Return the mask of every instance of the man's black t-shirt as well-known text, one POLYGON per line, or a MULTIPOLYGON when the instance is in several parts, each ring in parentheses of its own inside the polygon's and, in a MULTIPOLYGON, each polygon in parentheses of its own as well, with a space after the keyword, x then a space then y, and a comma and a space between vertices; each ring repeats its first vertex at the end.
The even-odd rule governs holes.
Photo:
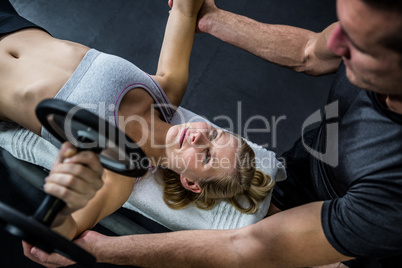
MULTIPOLYGON (((322 208, 321 219, 324 232, 328 240, 334 248, 344 255, 364 258, 347 264, 351 267, 367 267, 366 262, 373 263, 372 258, 376 259, 376 268, 380 262, 382 267, 396 267, 395 263, 401 264, 402 256, 402 115, 392 112, 379 101, 375 93, 358 88, 351 84, 346 76, 343 62, 339 68, 337 75, 330 92, 324 122, 317 128, 308 132, 288 151, 281 156, 286 161, 287 179, 276 184, 272 197, 272 203, 282 210, 317 201, 325 201, 322 208)), ((306 122, 322 121, 319 113, 314 113, 306 122)))
POLYGON ((402 255, 402 115, 390 111, 377 97, 376 93, 360 89, 351 84, 345 76, 345 66, 341 64, 335 81, 330 92, 328 103, 333 105, 326 122, 320 126, 313 149, 325 156, 321 157, 310 157, 312 183, 319 200, 325 200, 322 211, 322 224, 325 234, 331 245, 341 253, 348 256, 363 257, 380 257, 402 255), (337 118, 333 118, 336 113, 340 114, 337 118))

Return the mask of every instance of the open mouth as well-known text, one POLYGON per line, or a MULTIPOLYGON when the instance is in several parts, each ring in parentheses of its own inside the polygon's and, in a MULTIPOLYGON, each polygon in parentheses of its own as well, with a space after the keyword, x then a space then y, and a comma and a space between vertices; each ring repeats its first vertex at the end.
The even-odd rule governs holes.
POLYGON ((181 148, 187 135, 188 129, 189 128, 185 128, 181 133, 180 138, 180 148, 181 148))

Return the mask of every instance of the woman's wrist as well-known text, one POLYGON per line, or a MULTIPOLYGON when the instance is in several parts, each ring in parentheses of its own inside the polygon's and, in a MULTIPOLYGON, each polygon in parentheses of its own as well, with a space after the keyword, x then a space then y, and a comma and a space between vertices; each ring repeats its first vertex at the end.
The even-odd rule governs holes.
POLYGON ((178 16, 179 17, 188 20, 194 20, 194 22, 197 18, 197 14, 193 14, 190 12, 186 12, 186 11, 179 8, 175 8, 173 7, 170 13, 170 15, 178 16))
POLYGON ((65 216, 61 216, 55 219, 57 220, 56 224, 52 225, 52 229, 56 232, 70 240, 74 239, 78 234, 77 232, 78 228, 76 223, 72 216, 71 215, 67 215, 65 216))

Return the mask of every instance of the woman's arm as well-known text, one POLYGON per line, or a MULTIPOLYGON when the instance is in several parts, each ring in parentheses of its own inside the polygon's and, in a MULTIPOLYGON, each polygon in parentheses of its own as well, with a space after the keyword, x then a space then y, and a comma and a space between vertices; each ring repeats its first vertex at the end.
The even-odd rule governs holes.
POLYGON ((84 231, 91 228, 102 219, 121 207, 128 198, 134 186, 135 178, 122 176, 103 169, 100 163, 99 157, 90 151, 86 151, 73 155, 75 150, 73 146, 69 143, 65 143, 61 149, 55 163, 52 167, 50 174, 45 180, 45 184, 44 188, 46 192, 61 199, 66 203, 66 207, 59 213, 52 225, 55 230, 70 239, 72 239, 79 235, 84 231))
MULTIPOLYGON (((198 12, 202 6, 203 0, 175 0, 174 4, 167 23, 164 39, 161 50, 156 74, 154 77, 161 85, 171 102, 175 105, 179 105, 186 89, 188 78, 189 61, 193 43, 198 12)), ((87 229, 91 228, 102 219, 121 207, 128 198, 134 186, 135 178, 130 178, 118 175, 111 172, 105 171, 104 182, 104 186, 88 204, 85 208, 73 214, 73 217, 78 226, 76 235, 80 234, 87 229)))
POLYGON ((109 171, 105 170, 102 180, 103 180, 103 186, 87 204, 84 208, 78 210, 71 215, 71 219, 66 220, 63 224, 53 229, 69 239, 73 239, 86 230, 93 228, 99 221, 111 214, 121 207, 127 200, 131 193, 135 182, 135 178, 122 176, 109 171))
MULTIPOLYGON (((134 186, 135 178, 122 176, 103 169, 98 158, 94 153, 87 151, 71 156, 74 150, 71 144, 65 143, 62 148, 49 176, 46 180, 45 189, 46 192, 63 200, 67 206, 57 216, 52 225, 52 229, 68 239, 72 240, 86 230, 90 229, 102 219, 120 208, 128 198, 134 186), (66 151, 69 156, 65 156, 66 151)), ((32 246, 23 242, 25 256, 36 262, 38 261, 31 253, 32 246)))
POLYGON ((198 12, 202 5, 203 0, 196 0, 192 1, 184 0, 175 0, 168 20, 165 32, 164 39, 161 50, 156 74, 154 78, 160 83, 172 104, 178 106, 183 98, 187 86, 188 78, 190 57, 193 44, 197 19, 198 12))

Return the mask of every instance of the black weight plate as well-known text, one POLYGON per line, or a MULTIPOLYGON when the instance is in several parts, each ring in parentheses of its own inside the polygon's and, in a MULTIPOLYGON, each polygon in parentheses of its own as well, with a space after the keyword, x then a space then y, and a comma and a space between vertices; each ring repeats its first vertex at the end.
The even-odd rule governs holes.
POLYGON ((95 114, 76 105, 57 99, 47 99, 38 104, 36 111, 36 115, 45 128, 61 142, 69 141, 78 148, 92 150, 100 153, 100 158, 101 162, 104 167, 122 175, 134 177, 139 177, 145 174, 148 170, 149 162, 145 154, 133 140, 120 130, 95 114))
POLYGON ((78 263, 87 267, 93 266, 96 261, 95 257, 77 245, 61 236, 42 224, 38 222, 34 219, 23 214, 0 202, 0 223, 5 224, 5 229, 11 234, 35 246, 48 253, 56 252, 78 263))

